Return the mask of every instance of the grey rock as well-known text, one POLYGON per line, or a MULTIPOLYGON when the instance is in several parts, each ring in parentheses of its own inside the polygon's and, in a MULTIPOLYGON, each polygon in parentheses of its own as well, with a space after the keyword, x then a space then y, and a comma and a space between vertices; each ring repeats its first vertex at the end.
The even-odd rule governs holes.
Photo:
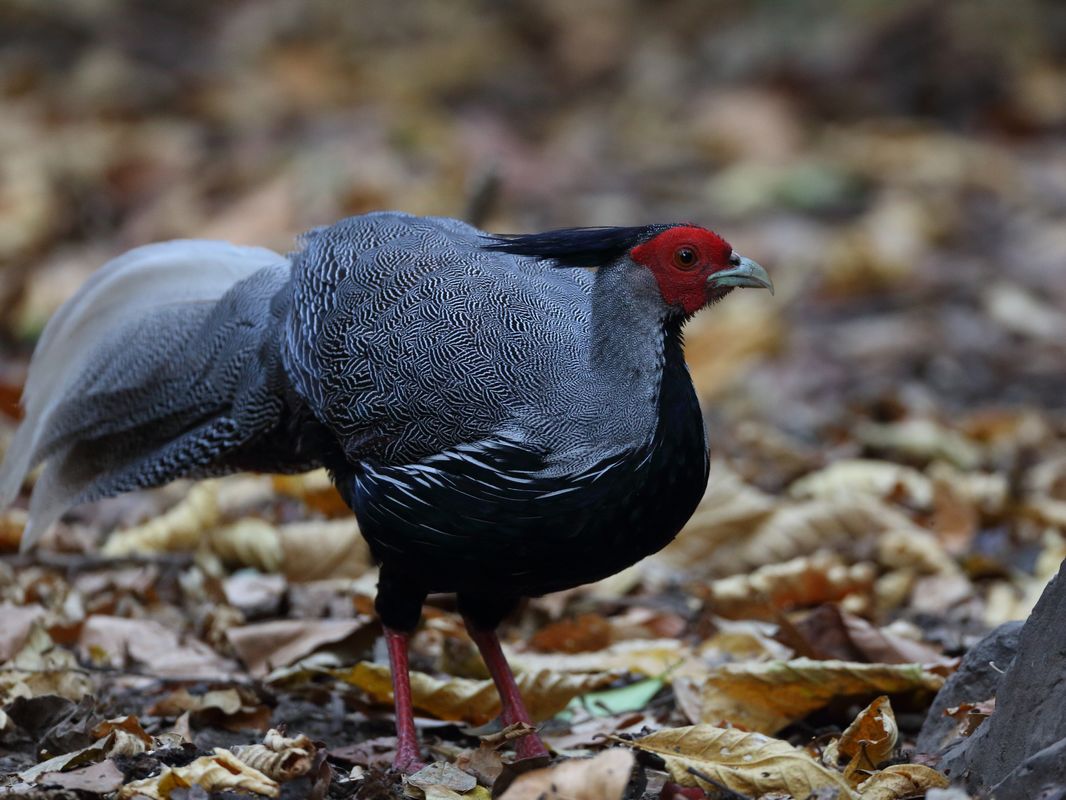
POLYGON ((916 743, 917 753, 940 754, 953 744, 956 721, 945 715, 945 711, 964 703, 974 703, 984 701, 996 695, 1001 679, 1012 663, 1017 652, 1019 636, 1023 626, 1023 622, 1009 622, 998 627, 989 633, 967 652, 958 669, 948 680, 938 693, 923 724, 916 743))
POLYGON ((1020 633, 1016 658, 999 683, 995 712, 964 745, 945 755, 938 767, 956 783, 961 783, 974 793, 993 796, 1000 800, 1054 796, 1066 783, 1066 636, 1063 629, 1066 612, 1066 571, 1062 568, 1047 588, 1020 633))

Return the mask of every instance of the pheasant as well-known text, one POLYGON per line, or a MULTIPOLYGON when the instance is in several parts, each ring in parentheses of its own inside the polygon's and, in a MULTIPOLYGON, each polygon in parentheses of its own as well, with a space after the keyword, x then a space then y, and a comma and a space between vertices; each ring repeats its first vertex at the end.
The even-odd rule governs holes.
MULTIPOLYGON (((26 413, 0 469, 0 508, 14 500, 29 469, 44 462, 32 494, 23 547, 30 547, 66 510, 79 503, 184 477, 202 477, 242 470, 291 473, 324 466, 355 515, 380 569, 376 607, 385 631, 393 678, 397 726, 396 768, 409 772, 421 766, 407 666, 407 645, 428 592, 451 592, 500 693, 503 723, 531 721, 494 630, 522 599, 601 579, 662 548, 681 530, 705 491, 709 461, 702 414, 683 356, 682 329, 688 318, 738 287, 773 288, 766 271, 709 230, 688 224, 566 229, 528 235, 494 236, 452 219, 376 211, 308 232, 293 255, 209 241, 174 241, 137 248, 105 265, 49 320, 33 356, 23 398, 26 413)), ((515 744, 520 759, 547 755, 543 743, 532 733, 515 744)))

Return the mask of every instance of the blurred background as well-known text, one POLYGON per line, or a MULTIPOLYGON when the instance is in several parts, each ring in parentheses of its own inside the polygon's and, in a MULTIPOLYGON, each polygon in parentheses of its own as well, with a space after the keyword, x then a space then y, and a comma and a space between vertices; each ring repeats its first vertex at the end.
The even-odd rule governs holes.
POLYGON ((112 0, 4 0, 0 5, 0 344, 3 409, 12 413, 24 360, 45 320, 94 268, 133 245, 175 237, 211 237, 290 250, 298 232, 353 214, 386 208, 462 217, 494 231, 525 231, 557 226, 691 221, 718 229, 737 249, 767 265, 779 288, 776 298, 737 296, 691 324, 689 361, 713 419, 761 421, 812 444, 859 415, 941 414, 1007 404, 1063 409, 1066 400, 1066 7, 1057 2, 753 2, 562 0, 411 2, 112 0))
POLYGON ((388 208, 461 217, 496 232, 517 232, 562 226, 691 221, 711 227, 772 272, 779 294, 739 293, 688 326, 689 358, 716 448, 737 463, 745 478, 771 490, 831 458, 891 450, 922 465, 947 447, 928 426, 948 424, 973 437, 1029 432, 1026 446, 1044 446, 1061 435, 1066 383, 1066 7, 1057 2, 756 2, 553 0, 414 2, 111 0, 5 0, 0 6, 0 395, 0 431, 10 433, 31 345, 50 314, 99 265, 134 245, 175 237, 209 237, 290 250, 299 232, 353 214, 388 208), (916 419, 924 425, 897 442, 883 425, 916 419))
MULTIPOLYGON (((442 0, 435 2, 303 0, 0 0, 0 455, 14 430, 28 356, 47 318, 99 266, 133 246, 174 237, 208 237, 290 251, 300 231, 379 208, 460 217, 496 232, 689 221, 713 228, 772 274, 778 293, 742 292, 696 317, 686 329, 687 356, 707 417, 714 462, 710 492, 685 533, 659 557, 604 584, 534 601, 519 618, 525 637, 549 622, 587 611, 579 625, 527 643, 534 651, 589 650, 647 637, 671 639, 654 665, 600 661, 654 677, 674 668, 681 642, 700 642, 702 661, 753 663, 787 653, 870 662, 929 661, 932 657, 839 647, 839 621, 854 614, 949 655, 958 655, 992 624, 1025 617, 1066 555, 1066 4, 1057 1, 781 0, 442 0), (707 638, 725 622, 782 621, 786 611, 795 625, 753 651, 707 638)), ((16 557, 28 491, 0 519, 0 601, 11 632, 0 659, 11 657, 40 618, 60 651, 145 669, 235 669, 236 658, 256 677, 300 658, 345 632, 368 630, 375 577, 352 518, 319 472, 309 479, 234 478, 126 496, 78 510, 57 528, 60 553, 16 557), (285 616, 308 641, 283 648, 263 630, 285 616), (126 525, 102 553, 144 559, 138 571, 96 560, 102 535, 126 525), (173 629, 204 646, 178 648, 173 629)), ((470 676, 477 658, 446 603, 436 602, 415 654, 423 669, 470 676)), ((662 719, 720 720, 718 707, 694 711, 677 684, 678 705, 657 706, 662 719)), ((337 656, 343 665, 372 651, 364 643, 337 656)), ((206 722, 198 744, 225 741, 206 722)), ((924 711, 900 723, 916 731, 924 711)))

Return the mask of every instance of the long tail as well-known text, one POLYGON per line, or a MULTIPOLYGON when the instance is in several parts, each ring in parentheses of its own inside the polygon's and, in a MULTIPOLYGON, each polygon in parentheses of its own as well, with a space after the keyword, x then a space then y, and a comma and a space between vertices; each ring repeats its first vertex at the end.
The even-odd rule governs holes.
MULTIPOLYGON (((76 504, 130 489, 158 485, 179 477, 215 474, 260 464, 252 452, 265 434, 283 424, 290 424, 277 339, 287 302, 289 260, 271 251, 216 242, 185 240, 139 247, 104 265, 49 321, 34 353, 23 398, 26 414, 0 467, 0 508, 12 502, 29 470, 43 461, 45 466, 34 487, 23 548, 29 548, 61 514, 76 504)), ((285 453, 284 442, 268 447, 285 453)))

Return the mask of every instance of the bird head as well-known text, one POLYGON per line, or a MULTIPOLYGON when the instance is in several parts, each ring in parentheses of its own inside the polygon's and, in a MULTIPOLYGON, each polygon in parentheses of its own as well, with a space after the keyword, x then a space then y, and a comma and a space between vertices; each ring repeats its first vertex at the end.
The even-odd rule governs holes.
POLYGON ((773 292, 773 285, 766 271, 755 262, 736 253, 726 241, 712 231, 691 224, 673 224, 635 227, 571 228, 526 235, 490 237, 485 249, 550 260, 560 267, 603 267, 622 262, 648 270, 654 277, 663 302, 685 316, 690 316, 703 307, 723 297, 737 287, 765 288, 773 292))

